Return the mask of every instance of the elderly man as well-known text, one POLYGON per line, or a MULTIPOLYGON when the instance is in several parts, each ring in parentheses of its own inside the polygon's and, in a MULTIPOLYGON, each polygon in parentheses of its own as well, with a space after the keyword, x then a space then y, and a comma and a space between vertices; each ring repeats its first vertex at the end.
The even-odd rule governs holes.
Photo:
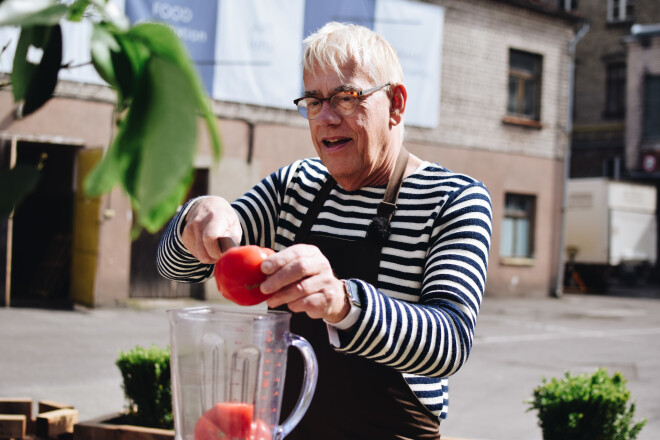
MULTIPOLYGON (((212 195, 190 201, 173 220, 159 247, 158 266, 164 277, 189 282, 207 279, 221 254, 217 238, 229 235, 242 243, 269 247, 277 251, 260 266, 268 277, 260 286, 269 307, 293 311, 291 331, 310 340, 319 361, 319 383, 309 410, 289 439, 439 439, 440 420, 446 416, 448 397, 447 377, 456 372, 468 358, 485 285, 491 230, 491 206, 488 191, 480 182, 409 154, 403 145, 407 93, 399 60, 391 45, 377 33, 360 26, 329 23, 306 39, 303 62, 304 96, 294 101, 301 115, 307 119, 318 158, 299 160, 273 173, 233 203, 212 195)), ((301 378, 300 367, 293 359, 287 374, 283 415, 293 406, 301 378)))

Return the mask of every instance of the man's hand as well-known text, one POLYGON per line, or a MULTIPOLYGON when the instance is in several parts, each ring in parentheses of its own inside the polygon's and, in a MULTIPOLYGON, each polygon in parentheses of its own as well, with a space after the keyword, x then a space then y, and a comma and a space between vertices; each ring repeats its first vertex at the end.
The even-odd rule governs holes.
POLYGON ((339 322, 347 315, 351 306, 346 302, 343 282, 335 277, 329 262, 316 246, 301 244, 290 247, 270 256, 262 263, 261 268, 268 277, 261 285, 262 292, 271 295, 267 302, 269 307, 274 308, 286 303, 290 311, 297 313, 304 312, 312 319, 324 319, 331 323, 339 322))
POLYGON ((242 235, 239 218, 229 203, 225 199, 215 196, 203 197, 195 202, 186 215, 186 225, 182 234, 182 240, 184 245, 191 254, 201 262, 207 264, 216 263, 222 253, 218 244, 218 238, 224 236, 230 236, 240 243, 242 235))

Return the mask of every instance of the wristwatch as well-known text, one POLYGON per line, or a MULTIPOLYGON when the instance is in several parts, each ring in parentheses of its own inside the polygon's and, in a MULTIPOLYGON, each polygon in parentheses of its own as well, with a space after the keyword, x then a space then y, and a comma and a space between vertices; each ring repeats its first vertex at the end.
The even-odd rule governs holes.
POLYGON ((354 307, 361 308, 361 302, 357 292, 357 285, 353 282, 349 280, 344 280, 345 297, 348 304, 351 305, 351 310, 354 307))

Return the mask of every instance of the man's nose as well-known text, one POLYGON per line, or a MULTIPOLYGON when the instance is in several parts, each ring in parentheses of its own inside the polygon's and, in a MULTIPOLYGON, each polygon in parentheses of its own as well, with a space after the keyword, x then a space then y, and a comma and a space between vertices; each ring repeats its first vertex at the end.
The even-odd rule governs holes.
POLYGON ((335 110, 331 105, 330 100, 327 100, 322 103, 322 107, 320 112, 316 120, 324 124, 337 124, 341 122, 341 117, 335 110))

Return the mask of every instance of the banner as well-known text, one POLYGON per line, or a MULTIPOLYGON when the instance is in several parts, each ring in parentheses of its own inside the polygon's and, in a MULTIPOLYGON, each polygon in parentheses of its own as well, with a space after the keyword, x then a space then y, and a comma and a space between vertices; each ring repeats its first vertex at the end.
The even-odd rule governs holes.
POLYGON ((442 40, 444 17, 444 9, 433 5, 389 0, 377 1, 375 26, 374 30, 382 35, 395 47, 404 71, 404 81, 408 94, 408 100, 405 115, 406 124, 425 127, 434 127, 438 125, 441 83, 442 40))
MULTIPOLYGON (((426 127, 437 126, 439 114, 444 8, 431 4, 401 0, 112 0, 127 16, 133 25, 143 21, 156 21, 170 25, 184 43, 210 96, 219 100, 294 110, 292 100, 302 95, 302 40, 328 21, 348 22, 366 26, 384 35, 397 50, 404 70, 404 80, 408 93, 405 124, 426 127)), ((104 83, 90 64, 89 45, 91 22, 84 21, 80 23, 63 22, 63 64, 73 68, 60 70, 60 79, 98 84, 104 83)), ((18 34, 18 27, 0 28, 0 45, 9 45, 0 61, 0 71, 10 72, 18 34)))
POLYGON ((216 66, 215 53, 216 36, 218 17, 218 0, 127 0, 125 13, 133 25, 145 21, 155 21, 167 24, 172 28, 186 46, 192 60, 196 66, 208 93, 213 94, 214 71, 216 66))
POLYGON ((217 62, 213 97, 222 100, 290 109, 295 109, 292 101, 300 95, 302 44, 303 0, 271 0, 267 1, 221 0, 216 53, 217 62))

